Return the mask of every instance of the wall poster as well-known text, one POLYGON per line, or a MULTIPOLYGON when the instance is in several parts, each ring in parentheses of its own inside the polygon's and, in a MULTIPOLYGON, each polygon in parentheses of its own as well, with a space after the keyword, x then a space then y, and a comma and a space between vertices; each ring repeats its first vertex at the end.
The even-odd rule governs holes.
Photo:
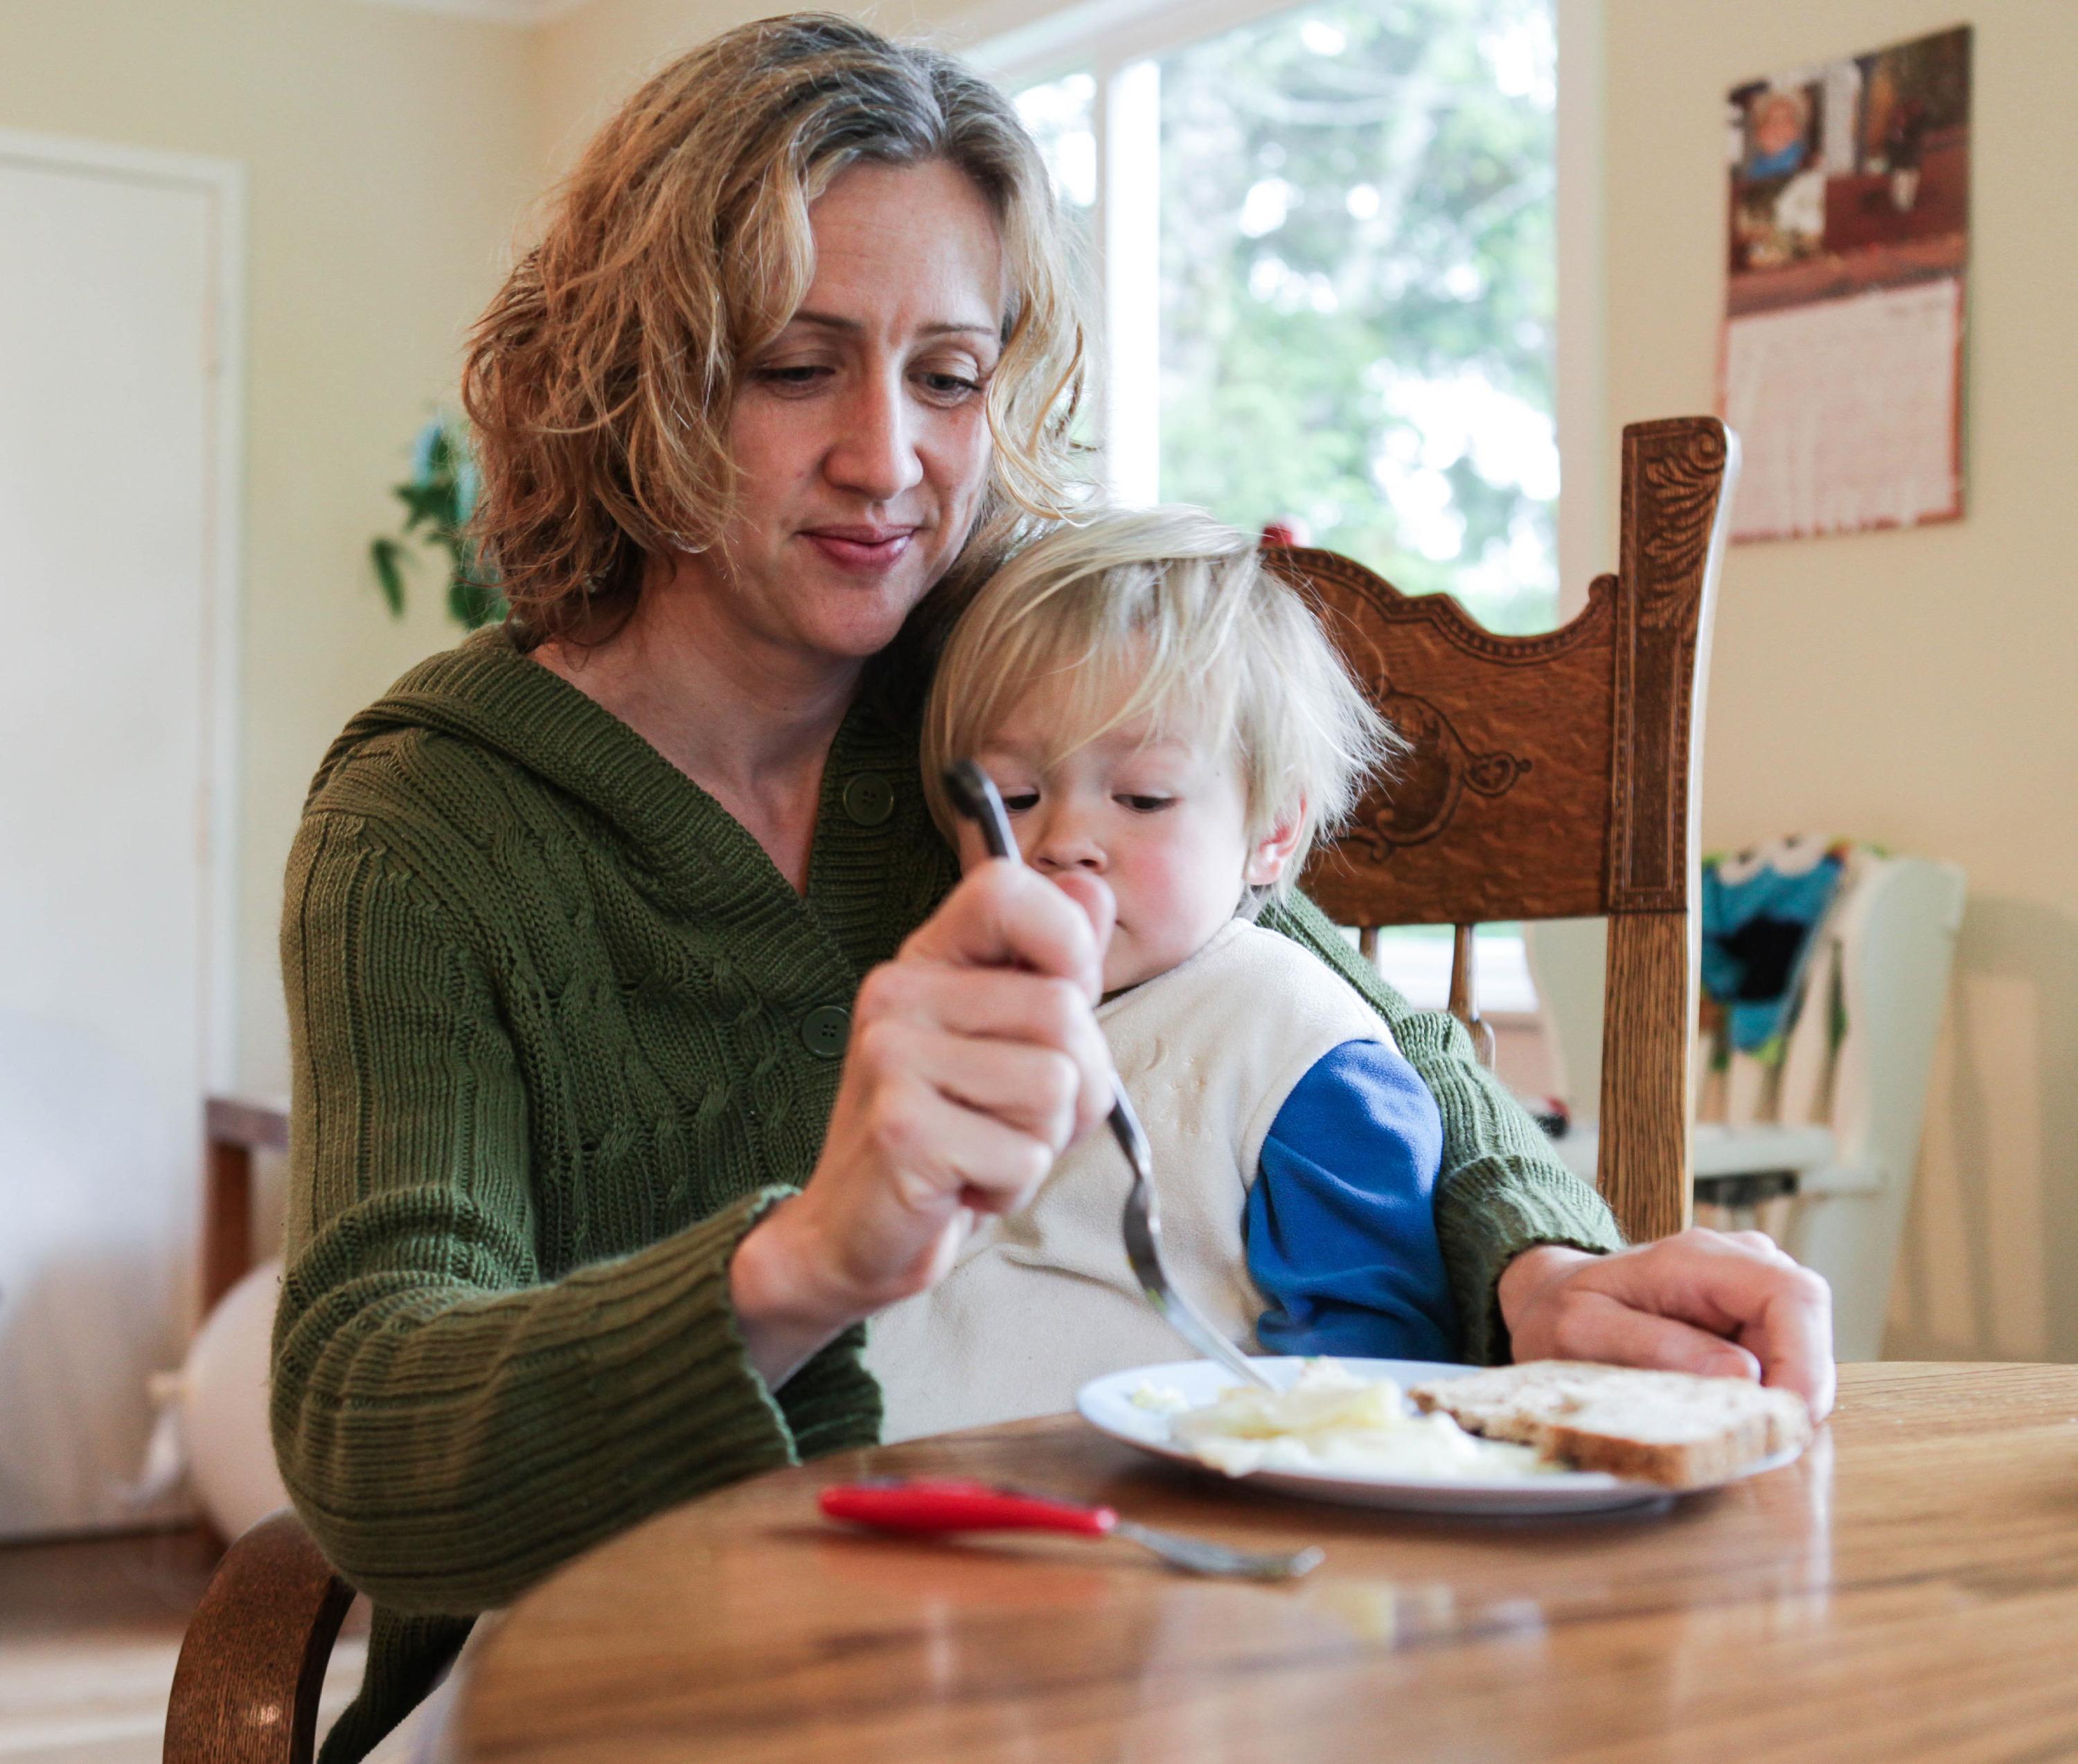
POLYGON ((1959 519, 1963 511, 1963 384, 1968 193, 1971 29, 1965 26, 1876 52, 1741 85, 1729 94, 1729 279, 1720 408, 1744 443, 1743 471, 1733 515, 1734 539, 1775 539, 1959 519))

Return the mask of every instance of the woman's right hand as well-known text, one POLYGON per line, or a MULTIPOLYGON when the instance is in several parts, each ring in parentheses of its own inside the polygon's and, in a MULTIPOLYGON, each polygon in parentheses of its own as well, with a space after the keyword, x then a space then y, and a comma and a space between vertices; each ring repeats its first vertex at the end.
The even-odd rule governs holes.
POLYGON ((1104 1118, 1113 1102, 1113 1065, 1093 1014, 1113 911, 1109 890, 1094 878, 1049 879, 1004 860, 976 866, 895 956, 868 974, 857 995, 841 1081, 820 1161, 802 1194, 774 1207, 741 1240, 731 1265, 732 1297, 753 1365, 774 1387, 846 1326, 931 1285, 949 1269, 975 1212, 1008 1213, 1026 1202, 1062 1149, 1104 1118))

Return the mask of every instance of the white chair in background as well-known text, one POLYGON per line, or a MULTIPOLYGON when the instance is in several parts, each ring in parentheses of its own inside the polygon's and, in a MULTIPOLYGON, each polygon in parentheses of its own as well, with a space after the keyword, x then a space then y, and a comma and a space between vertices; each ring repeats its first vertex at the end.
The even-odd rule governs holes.
MULTIPOLYGON (((1833 1284, 1838 1357, 1847 1361, 1878 1358, 1917 1156, 1932 1055, 1942 1011, 1966 889, 1959 866, 1857 849, 1802 976, 1801 1003, 1779 1066, 1738 1053, 1705 1079, 1695 1138, 1695 1174, 1700 1222, 1759 1225, 1833 1284)), ((1528 927, 1529 956, 1570 1099, 1599 1096, 1602 958, 1599 924, 1578 921, 1528 927)), ((1577 1120, 1556 1148, 1571 1166, 1592 1178, 1596 1152, 1593 1122, 1577 1120)))

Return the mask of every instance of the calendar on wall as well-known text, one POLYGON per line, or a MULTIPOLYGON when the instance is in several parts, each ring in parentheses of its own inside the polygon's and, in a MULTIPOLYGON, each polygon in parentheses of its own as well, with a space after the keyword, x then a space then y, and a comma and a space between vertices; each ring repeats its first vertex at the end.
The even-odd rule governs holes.
POLYGON ((1721 365, 1721 411, 1744 443, 1742 478, 1732 517, 1735 540, 1780 539, 1959 519, 1964 507, 1963 406, 1972 31, 1965 26, 1878 51, 1748 82, 1729 94, 1728 293, 1721 365))

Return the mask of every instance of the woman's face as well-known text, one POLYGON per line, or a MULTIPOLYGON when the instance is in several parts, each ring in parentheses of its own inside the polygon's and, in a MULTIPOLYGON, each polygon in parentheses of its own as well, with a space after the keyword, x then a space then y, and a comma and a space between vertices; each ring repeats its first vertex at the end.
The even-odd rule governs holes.
POLYGON ((991 457, 983 391, 997 365, 1005 299, 1004 252, 991 206, 965 174, 941 161, 902 169, 861 164, 843 173, 809 210, 816 260, 813 284, 779 339, 745 364, 730 433, 740 493, 720 546, 687 560, 692 582, 717 594, 717 609, 758 644, 834 661, 863 660, 891 642, 907 615, 957 557, 973 523, 991 457))

